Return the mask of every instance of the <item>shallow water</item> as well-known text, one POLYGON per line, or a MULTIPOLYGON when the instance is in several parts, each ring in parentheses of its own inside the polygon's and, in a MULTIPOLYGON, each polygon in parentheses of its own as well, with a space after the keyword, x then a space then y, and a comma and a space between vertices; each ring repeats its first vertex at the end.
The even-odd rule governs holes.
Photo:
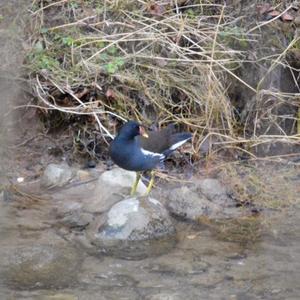
MULTIPOLYGON (((283 210, 268 212, 268 216, 261 219, 259 223, 264 229, 259 237, 252 238, 247 231, 243 239, 237 239, 235 235, 224 231, 224 236, 207 225, 188 224, 174 220, 178 233, 178 243, 166 254, 139 260, 125 260, 100 255, 94 256, 89 254, 70 239, 70 235, 79 235, 83 232, 69 232, 59 227, 52 212, 56 202, 54 193, 51 199, 44 199, 28 205, 20 198, 6 197, 6 201, 1 200, 0 215, 0 267, 0 299, 244 299, 299 299, 300 291, 300 205, 283 210), (52 250, 48 251, 49 246, 63 254, 70 260, 71 268, 64 276, 65 282, 60 285, 52 276, 56 269, 51 269, 45 278, 35 286, 26 285, 32 274, 27 273, 15 275, 10 269, 21 256, 32 248, 43 259, 38 264, 45 264, 45 257, 51 261, 52 250), (71 249, 77 250, 78 255, 69 256, 71 249), (7 264, 8 259, 11 263, 7 264)), ((33 259, 32 273, 39 268, 33 259)))

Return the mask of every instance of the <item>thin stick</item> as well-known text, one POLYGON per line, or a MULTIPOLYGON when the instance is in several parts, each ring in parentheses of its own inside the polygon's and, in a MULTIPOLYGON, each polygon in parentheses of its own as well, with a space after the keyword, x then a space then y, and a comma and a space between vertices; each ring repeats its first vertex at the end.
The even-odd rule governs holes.
POLYGON ((247 31, 247 34, 249 34, 257 29, 259 29, 264 26, 271 23, 272 22, 278 19, 293 7, 291 4, 289 7, 284 10, 284 11, 274 18, 273 18, 270 20, 262 23, 258 25, 247 31))

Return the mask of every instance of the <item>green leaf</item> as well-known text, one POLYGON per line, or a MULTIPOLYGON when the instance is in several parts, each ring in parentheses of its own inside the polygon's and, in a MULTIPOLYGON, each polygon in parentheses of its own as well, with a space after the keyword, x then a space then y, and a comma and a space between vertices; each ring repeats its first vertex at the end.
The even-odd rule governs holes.
POLYGON ((78 3, 72 1, 70 4, 73 9, 75 9, 79 7, 78 3))
POLYGON ((115 45, 111 45, 113 46, 110 46, 107 50, 108 53, 113 55, 117 53, 118 50, 116 46, 115 45))
POLYGON ((100 42, 97 42, 97 47, 101 49, 105 47, 106 45, 106 43, 102 41, 98 41, 100 42))
POLYGON ((110 63, 109 63, 105 66, 107 71, 109 74, 113 74, 116 73, 117 69, 118 71, 118 66, 112 62, 110 63))
POLYGON ((124 59, 120 57, 119 57, 115 59, 114 62, 118 67, 120 67, 124 65, 125 63, 124 59))
POLYGON ((62 38, 62 43, 65 45, 70 46, 74 43, 74 39, 71 37, 66 37, 62 38))

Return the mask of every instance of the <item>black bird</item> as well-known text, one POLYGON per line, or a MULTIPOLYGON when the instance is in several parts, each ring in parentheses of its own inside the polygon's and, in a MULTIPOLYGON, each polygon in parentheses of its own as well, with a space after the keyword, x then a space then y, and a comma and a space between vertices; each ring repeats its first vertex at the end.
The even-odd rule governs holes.
POLYGON ((115 163, 120 167, 124 169, 137 172, 136 180, 131 190, 131 195, 135 194, 138 183, 141 177, 141 172, 151 170, 151 179, 147 188, 146 194, 148 194, 153 186, 154 178, 154 173, 153 169, 160 165, 163 165, 164 160, 174 151, 179 147, 192 138, 191 134, 186 132, 176 133, 174 125, 170 125, 160 131, 153 131, 148 134, 145 131, 144 127, 140 124, 134 121, 129 121, 123 125, 118 134, 112 142, 109 149, 110 155, 114 163, 115 163))

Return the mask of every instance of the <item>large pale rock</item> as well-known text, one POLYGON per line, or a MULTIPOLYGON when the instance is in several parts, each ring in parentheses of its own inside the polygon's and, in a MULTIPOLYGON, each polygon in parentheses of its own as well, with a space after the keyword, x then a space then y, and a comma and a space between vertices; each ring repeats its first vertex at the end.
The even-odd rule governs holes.
MULTIPOLYGON (((111 170, 103 173, 102 173, 99 179, 98 186, 99 192, 105 190, 109 193, 114 193, 123 190, 124 188, 130 190, 136 178, 136 172, 129 171, 119 168, 115 168, 111 170)), ((138 186, 137 187, 137 194, 141 195, 145 194, 147 188, 146 187, 140 179, 138 186)))
POLYGON ((92 244, 96 246, 96 251, 119 257, 130 259, 138 259, 162 253, 170 249, 175 244, 175 229, 169 216, 167 211, 160 202, 152 198, 144 197, 139 198, 132 198, 126 199, 114 205, 108 212, 104 219, 101 217, 96 221, 95 225, 91 227, 89 234, 92 244))
MULTIPOLYGON (((84 175, 84 178, 78 175, 78 171, 76 177, 78 181, 74 182, 67 187, 69 188, 60 189, 59 193, 55 194, 57 208, 56 213, 59 219, 63 218, 68 215, 67 219, 78 219, 77 216, 81 219, 80 216, 83 212, 91 214, 100 214, 105 212, 111 208, 116 203, 124 199, 124 197, 129 196, 131 188, 135 180, 135 172, 130 172, 116 167, 114 170, 106 171, 99 175, 97 172, 79 172, 84 175)), ((146 186, 140 181, 137 191, 138 196, 146 193, 146 186)), ((83 226, 82 221, 79 220, 79 227, 83 226)))
MULTIPOLYGON (((124 170, 120 168, 115 168, 101 174, 95 185, 95 187, 87 202, 84 205, 84 209, 89 212, 100 213, 106 211, 114 204, 122 200, 126 196, 130 195, 130 191, 132 186, 135 181, 136 173, 124 170)), ((146 193, 147 188, 140 179, 137 189, 137 195, 142 195, 146 193)))

